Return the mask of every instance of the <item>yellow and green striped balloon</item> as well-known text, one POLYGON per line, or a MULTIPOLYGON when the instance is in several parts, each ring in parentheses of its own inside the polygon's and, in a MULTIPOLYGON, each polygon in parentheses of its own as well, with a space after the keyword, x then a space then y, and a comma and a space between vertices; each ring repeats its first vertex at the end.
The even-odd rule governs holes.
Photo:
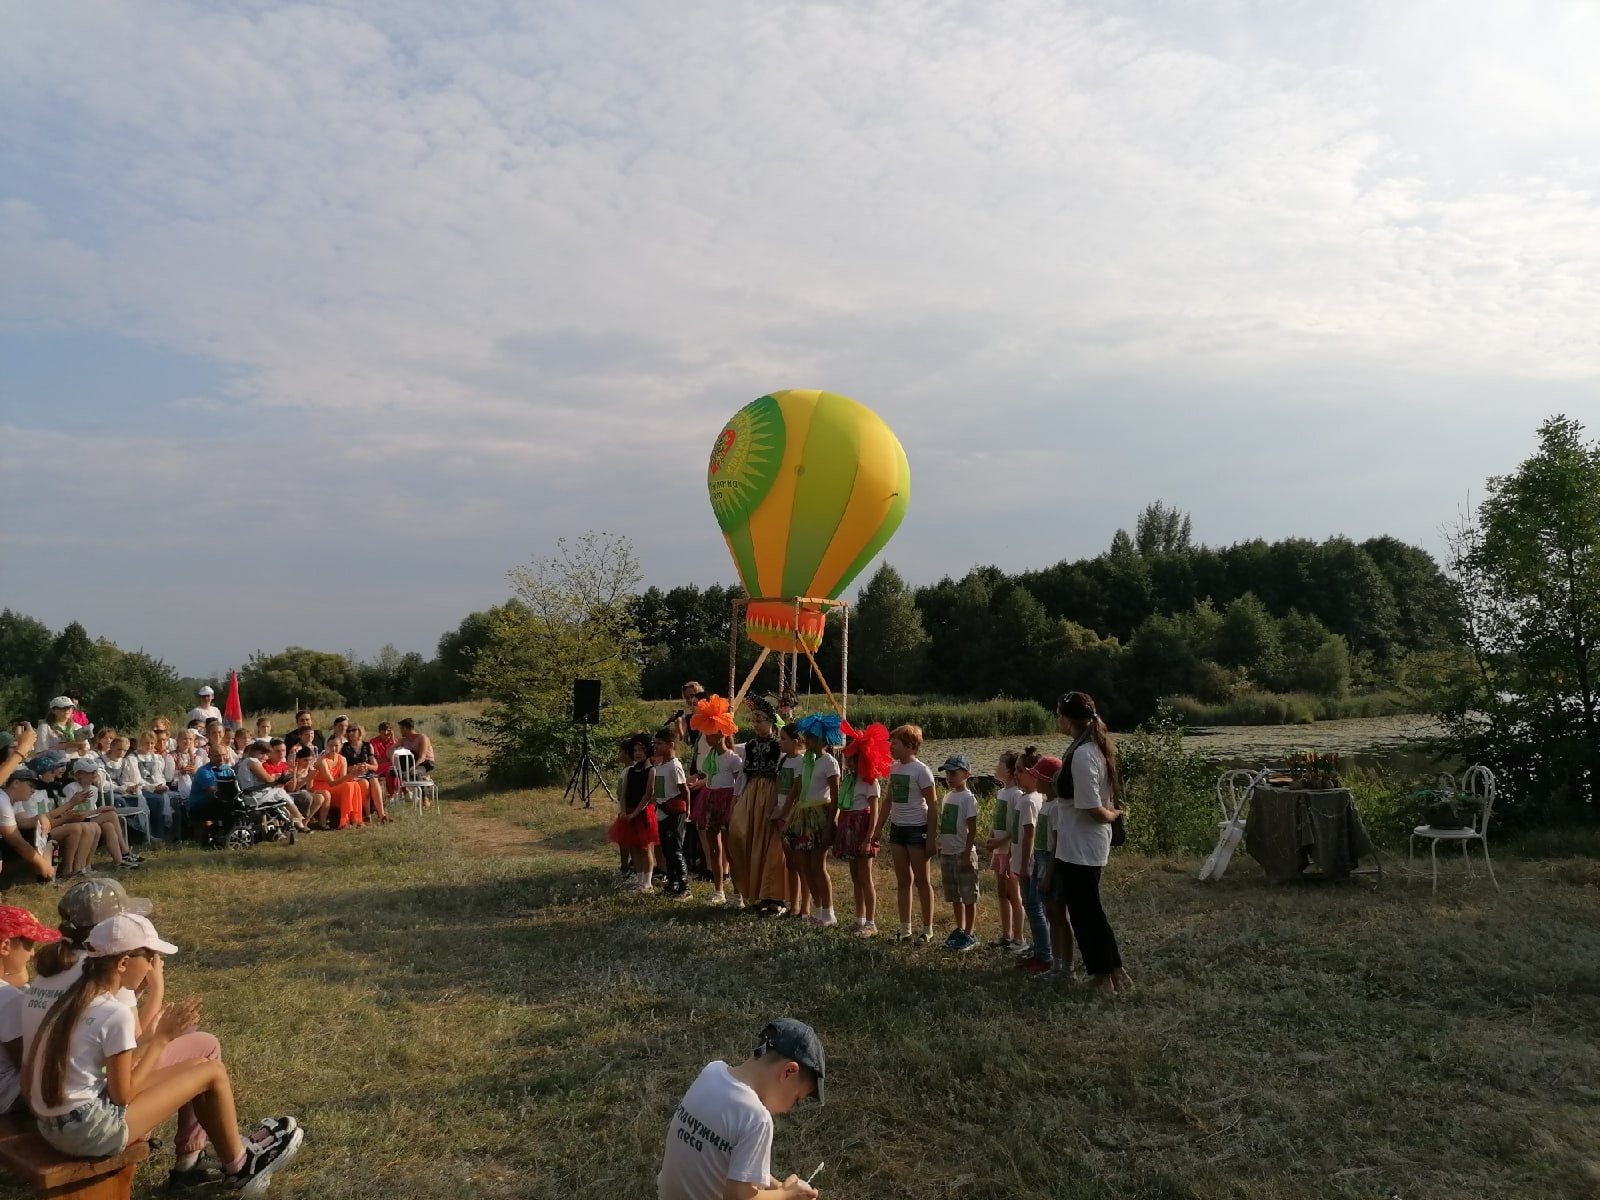
MULTIPOLYGON (((761 397, 737 412, 719 433, 709 458, 708 481, 711 503, 748 596, 770 598, 837 598, 883 548, 902 521, 909 498, 909 466, 903 448, 887 425, 870 409, 842 395, 814 390, 787 390, 761 397)), ((802 610, 797 628, 794 604, 751 604, 746 629, 753 642, 779 651, 814 650, 822 643, 823 614, 802 610)))

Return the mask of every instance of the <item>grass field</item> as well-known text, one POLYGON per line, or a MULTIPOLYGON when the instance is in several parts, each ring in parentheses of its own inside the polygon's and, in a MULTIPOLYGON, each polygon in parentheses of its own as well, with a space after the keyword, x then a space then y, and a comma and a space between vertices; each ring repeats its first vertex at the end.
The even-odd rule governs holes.
MULTIPOLYGON (((828 1197, 1014 1197, 1327 1198, 1576 1197, 1600 1193, 1600 929, 1595 920, 1600 864, 1587 858, 1500 859, 1504 895, 1451 878, 1437 899, 1392 873, 1380 887, 1267 888, 1247 858, 1216 888, 1194 882, 1194 863, 1117 857, 1109 874, 1108 905, 1139 987, 1115 1004, 1028 981, 986 949, 958 957, 615 891, 603 809, 568 808, 550 791, 461 796, 446 756, 444 811, 239 854, 163 851, 131 883, 155 900, 159 927, 185 949, 168 972, 173 995, 200 994, 238 1078, 244 1116, 294 1111, 310 1131, 300 1159, 273 1182, 274 1195, 311 1198, 652 1196, 662 1132, 675 1101, 704 1061, 739 1056, 768 1017, 789 1012, 815 1023, 830 1048, 830 1104, 779 1119, 774 1166, 781 1174, 827 1160, 828 1197)), ((47 914, 55 894, 38 887, 8 897, 47 914)), ((154 1195, 170 1156, 141 1173, 139 1195, 154 1195)), ((882 864, 880 905, 893 917, 892 875, 882 864)), ((978 932, 993 935, 994 909, 985 903, 978 932)))

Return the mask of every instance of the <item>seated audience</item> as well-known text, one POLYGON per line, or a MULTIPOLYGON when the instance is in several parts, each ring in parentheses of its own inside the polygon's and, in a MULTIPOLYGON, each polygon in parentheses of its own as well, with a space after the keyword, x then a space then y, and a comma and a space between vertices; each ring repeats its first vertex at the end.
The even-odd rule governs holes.
POLYGON ((435 753, 430 739, 416 729, 415 721, 407 717, 399 722, 400 737, 397 744, 401 748, 407 749, 415 756, 417 773, 422 776, 430 776, 436 767, 435 753))
POLYGON ((4 785, 6 797, 10 800, 17 826, 24 837, 43 855, 50 840, 60 847, 60 861, 57 878, 65 879, 84 874, 101 837, 99 826, 91 822, 80 822, 54 826, 48 817, 55 805, 48 792, 42 789, 39 777, 25 766, 15 770, 4 785))
POLYGON ((35 779, 29 778, 33 773, 25 767, 13 769, 0 794, 0 888, 8 888, 24 883, 49 881, 56 875, 49 858, 20 828, 13 807, 13 801, 19 797, 32 798, 35 779))
POLYGON ((53 698, 49 703, 47 716, 38 724, 36 734, 36 749, 41 751, 59 749, 66 749, 76 743, 81 735, 80 728, 73 720, 75 705, 70 697, 62 695, 53 698))
POLYGON ((348 725, 348 736, 342 752, 350 771, 350 778, 361 783, 366 788, 366 798, 363 805, 364 814, 383 822, 389 821, 384 806, 385 787, 377 757, 370 744, 366 743, 364 730, 360 725, 348 725))
POLYGON ((362 802, 366 792, 364 783, 348 779, 348 766, 342 754, 343 739, 330 735, 324 750, 317 758, 314 779, 311 785, 312 794, 327 796, 327 802, 318 806, 319 811, 324 811, 323 828, 339 828, 349 825, 364 825, 362 802))
MULTIPOLYGON (((313 714, 308 710, 299 710, 296 714, 296 730, 305 730, 310 732, 311 739, 310 744, 318 751, 322 751, 324 744, 323 736, 314 728, 313 714)), ((290 740, 290 746, 295 744, 290 740)))
POLYGON ((158 734, 153 730, 141 735, 139 750, 134 759, 141 781, 141 794, 150 818, 150 837, 154 840, 172 840, 174 835, 175 807, 178 800, 174 771, 173 756, 158 749, 158 734))
POLYGON ((214 706, 215 691, 207 684, 198 690, 197 705, 189 711, 186 719, 191 722, 197 719, 203 722, 214 718, 220 725, 223 719, 223 713, 214 706))
POLYGON ((281 772, 274 772, 265 761, 271 749, 269 743, 261 741, 252 741, 236 764, 235 771, 239 787, 242 793, 264 792, 270 798, 286 803, 296 827, 303 830, 306 826, 300 810, 288 793, 279 785, 278 777, 281 772))
POLYGON ((71 770, 74 781, 63 789, 60 804, 47 815, 53 827, 86 821, 95 823, 100 828, 102 842, 113 860, 113 865, 131 869, 139 867, 143 861, 142 857, 132 853, 125 840, 118 815, 111 809, 112 797, 99 783, 100 767, 94 759, 80 758, 72 763, 71 770))
POLYGON ((176 739, 176 749, 173 755, 173 776, 175 788, 181 801, 189 795, 194 773, 208 760, 201 746, 200 735, 194 728, 185 728, 176 739))

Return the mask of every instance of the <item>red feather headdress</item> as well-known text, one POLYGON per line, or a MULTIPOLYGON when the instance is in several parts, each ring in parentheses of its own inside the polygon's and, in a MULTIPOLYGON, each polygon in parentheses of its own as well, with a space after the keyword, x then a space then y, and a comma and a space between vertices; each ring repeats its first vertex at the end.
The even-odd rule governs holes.
POLYGON ((882 723, 873 723, 863 730, 845 729, 848 739, 844 752, 845 758, 854 758, 857 778, 860 782, 871 783, 887 775, 892 762, 888 730, 882 723))

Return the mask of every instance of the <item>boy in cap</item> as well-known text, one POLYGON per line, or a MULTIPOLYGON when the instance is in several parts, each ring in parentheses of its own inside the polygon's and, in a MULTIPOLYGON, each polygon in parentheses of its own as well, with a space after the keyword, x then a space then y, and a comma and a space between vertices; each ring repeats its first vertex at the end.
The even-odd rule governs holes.
POLYGON ((819 1194, 809 1183, 792 1174, 781 1183, 770 1175, 773 1116, 789 1111, 799 1100, 813 1095, 822 1103, 826 1054, 813 1028, 797 1020, 783 1017, 765 1026, 751 1057, 734 1067, 720 1060, 707 1064, 685 1095, 669 1123, 663 1164, 657 1179, 658 1200, 810 1200, 819 1194))
POLYGON ((207 685, 199 689, 197 695, 197 705, 188 712, 185 723, 197 720, 203 721, 214 719, 220 723, 223 719, 223 713, 214 706, 214 689, 207 685))
POLYGON ((954 927, 945 943, 947 949, 960 952, 970 951, 979 944, 973 933, 979 890, 977 857, 975 843, 978 812, 977 799, 966 787, 971 773, 970 760, 964 754, 952 754, 940 767, 948 788, 940 809, 938 829, 938 850, 944 899, 951 904, 954 927))

